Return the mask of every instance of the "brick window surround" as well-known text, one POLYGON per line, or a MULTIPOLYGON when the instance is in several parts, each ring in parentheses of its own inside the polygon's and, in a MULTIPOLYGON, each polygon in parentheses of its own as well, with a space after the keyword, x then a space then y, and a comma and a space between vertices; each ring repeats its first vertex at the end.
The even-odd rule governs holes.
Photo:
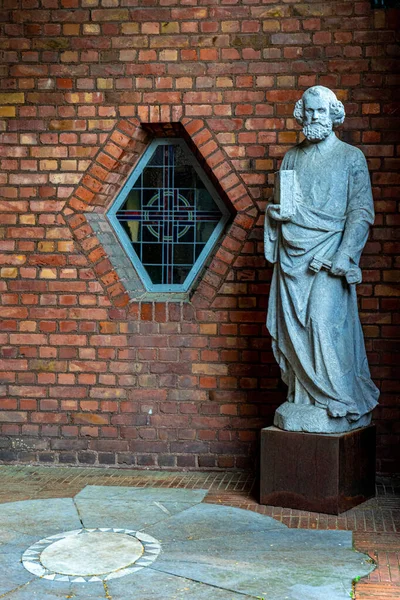
POLYGON ((120 120, 109 134, 108 140, 97 154, 84 177, 65 207, 64 214, 76 240, 79 244, 115 307, 123 307, 133 301, 190 301, 194 306, 204 308, 209 307, 226 279, 226 275, 246 241, 249 233, 261 216, 256 204, 247 191, 245 185, 203 120, 184 118, 178 121, 162 122, 158 121, 141 123, 138 119, 120 120), (162 294, 146 291, 106 217, 106 212, 149 143, 155 137, 183 137, 204 169, 233 215, 232 222, 210 259, 193 290, 188 293, 168 293, 162 294))

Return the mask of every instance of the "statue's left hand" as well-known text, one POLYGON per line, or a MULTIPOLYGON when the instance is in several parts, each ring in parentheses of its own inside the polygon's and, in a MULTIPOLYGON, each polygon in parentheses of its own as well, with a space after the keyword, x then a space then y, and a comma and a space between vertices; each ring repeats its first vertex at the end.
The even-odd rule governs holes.
POLYGON ((330 272, 334 275, 341 276, 345 276, 349 270, 351 266, 350 261, 350 257, 342 252, 337 252, 332 260, 332 266, 330 272))

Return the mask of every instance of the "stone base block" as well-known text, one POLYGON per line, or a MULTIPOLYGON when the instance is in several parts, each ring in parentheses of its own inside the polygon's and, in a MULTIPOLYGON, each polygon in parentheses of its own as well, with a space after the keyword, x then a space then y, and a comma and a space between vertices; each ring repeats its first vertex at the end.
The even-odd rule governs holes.
POLYGON ((264 504, 337 515, 375 496, 375 477, 376 427, 371 425, 366 427, 349 432, 337 434, 321 434, 284 431, 273 426, 261 430, 261 444, 260 503, 264 504))

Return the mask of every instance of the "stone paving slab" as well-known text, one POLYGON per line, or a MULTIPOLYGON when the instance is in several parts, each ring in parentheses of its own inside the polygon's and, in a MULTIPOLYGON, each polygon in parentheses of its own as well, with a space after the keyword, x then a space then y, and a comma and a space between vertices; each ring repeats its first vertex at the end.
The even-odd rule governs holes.
POLYGON ((81 527, 81 523, 73 499, 67 498, 56 499, 52 498, 47 500, 43 499, 37 500, 22 501, 13 503, 8 503, 0 505, 0 524, 8 529, 31 535, 36 535, 40 538, 57 533, 58 531, 73 530, 81 527))
POLYGON ((70 598, 74 600, 103 600, 107 598, 103 583, 90 583, 85 586, 77 584, 72 584, 68 582, 59 582, 47 581, 44 579, 34 578, 26 585, 12 591, 5 596, 5 600, 57 600, 61 599, 64 600, 70 598))
POLYGON ((155 500, 162 502, 175 502, 195 504, 202 502, 209 491, 206 489, 195 489, 197 490, 185 489, 164 488, 160 487, 138 488, 114 486, 102 486, 88 485, 74 497, 78 500, 85 499, 98 499, 115 500, 119 499, 134 502, 152 502, 155 500))
POLYGON ((23 552, 32 542, 32 538, 27 536, 26 535, 25 540, 21 537, 12 544, 5 544, 1 546, 0 551, 0 598, 4 594, 17 587, 23 585, 32 580, 35 577, 25 569, 21 563, 21 557, 23 552))
POLYGON ((167 507, 170 503, 166 503, 156 500, 144 502, 132 502, 128 500, 114 499, 110 503, 103 499, 99 500, 81 499, 77 498, 76 504, 82 524, 86 527, 90 528, 103 527, 105 522, 110 527, 133 528, 143 529, 148 526, 170 518, 172 515, 192 507, 192 504, 184 503, 171 503, 174 505, 167 507))
POLYGON ((110 582, 109 591, 112 596, 112 600, 206 600, 255 600, 254 596, 245 595, 199 583, 195 581, 181 577, 156 571, 157 570, 149 569, 144 572, 140 572, 123 580, 117 580, 114 582, 110 582), (126 590, 134 590, 131 594, 126 590))
MULTIPOLYGON (((231 536, 228 531, 223 536, 205 539, 171 542, 164 535, 163 552, 151 568, 240 593, 271 599, 310 600, 314 598, 321 600, 348 600, 351 589, 352 579, 358 576, 365 576, 375 568, 366 561, 366 556, 353 550, 351 533, 342 531, 324 531, 290 530, 284 529, 246 533, 231 536)), ((163 539, 161 524, 157 531, 159 538, 163 539)))
POLYGON ((236 534, 248 532, 257 532, 261 530, 278 529, 287 529, 284 525, 269 517, 249 512, 236 508, 206 504, 200 504, 172 517, 165 522, 145 528, 144 530, 161 541, 178 540, 214 538, 229 534, 234 531, 236 534))
POLYGON ((7 546, 18 547, 25 547, 28 542, 28 544, 32 543, 32 540, 36 541, 36 537, 11 529, 0 527, 0 554, 7 553, 7 546))
POLYGON ((167 519, 176 514, 186 510, 201 502, 207 494, 207 490, 195 490, 152 488, 131 488, 111 486, 86 486, 74 499, 81 521, 86 528, 101 527, 106 523, 111 527, 131 528, 135 527, 140 529, 167 519))
POLYGON ((234 600, 264 597, 269 600, 348 600, 352 587, 352 578, 369 573, 373 568, 362 555, 352 549, 352 532, 292 530, 268 516, 236 508, 202 503, 207 490, 195 490, 155 488, 118 488, 114 486, 90 486, 72 499, 37 500, 0 505, 0 544, 0 570, 8 575, 1 584, 0 593, 11 600, 56 600, 60 598, 123 600, 188 600, 234 600), (99 536, 99 545, 106 528, 115 527, 117 522, 121 530, 113 530, 112 535, 133 535, 146 550, 133 555, 128 544, 126 557, 120 557, 121 564, 128 565, 125 575, 121 577, 119 569, 105 573, 102 582, 85 570, 89 564, 95 565, 98 573, 103 573, 106 564, 114 564, 105 546, 97 546, 95 540, 88 547, 96 556, 76 555, 76 535, 99 536), (31 546, 36 549, 32 559, 33 548, 27 551, 29 561, 37 561, 39 576, 33 575, 21 565, 21 556, 31 546), (57 543, 65 552, 65 562, 58 549, 50 571, 43 569, 47 566, 44 555, 53 556, 57 543), (76 578, 77 572, 68 574, 67 564, 85 573, 85 578, 76 578), (102 527, 101 531, 93 532, 89 522, 102 527), (66 578, 59 581, 48 581, 46 577, 66 578), (125 528, 127 523, 133 528, 130 534, 125 528))

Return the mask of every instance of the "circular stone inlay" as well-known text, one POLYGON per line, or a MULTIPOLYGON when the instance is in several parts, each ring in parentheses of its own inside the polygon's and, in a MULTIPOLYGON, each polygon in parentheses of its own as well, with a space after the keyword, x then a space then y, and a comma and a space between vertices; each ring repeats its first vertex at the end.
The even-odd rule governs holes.
POLYGON ((41 578, 56 581, 67 581, 80 583, 106 581, 132 574, 151 565, 157 558, 161 551, 161 546, 159 541, 146 533, 129 529, 115 528, 104 528, 88 529, 84 528, 79 530, 69 531, 49 536, 33 544, 23 553, 22 564, 28 571, 41 578))
POLYGON ((66 537, 50 545, 41 553, 40 560, 43 566, 51 571, 66 575, 86 576, 93 575, 100 575, 121 569, 133 563, 143 555, 143 545, 135 538, 130 535, 105 532, 93 532, 66 537))

